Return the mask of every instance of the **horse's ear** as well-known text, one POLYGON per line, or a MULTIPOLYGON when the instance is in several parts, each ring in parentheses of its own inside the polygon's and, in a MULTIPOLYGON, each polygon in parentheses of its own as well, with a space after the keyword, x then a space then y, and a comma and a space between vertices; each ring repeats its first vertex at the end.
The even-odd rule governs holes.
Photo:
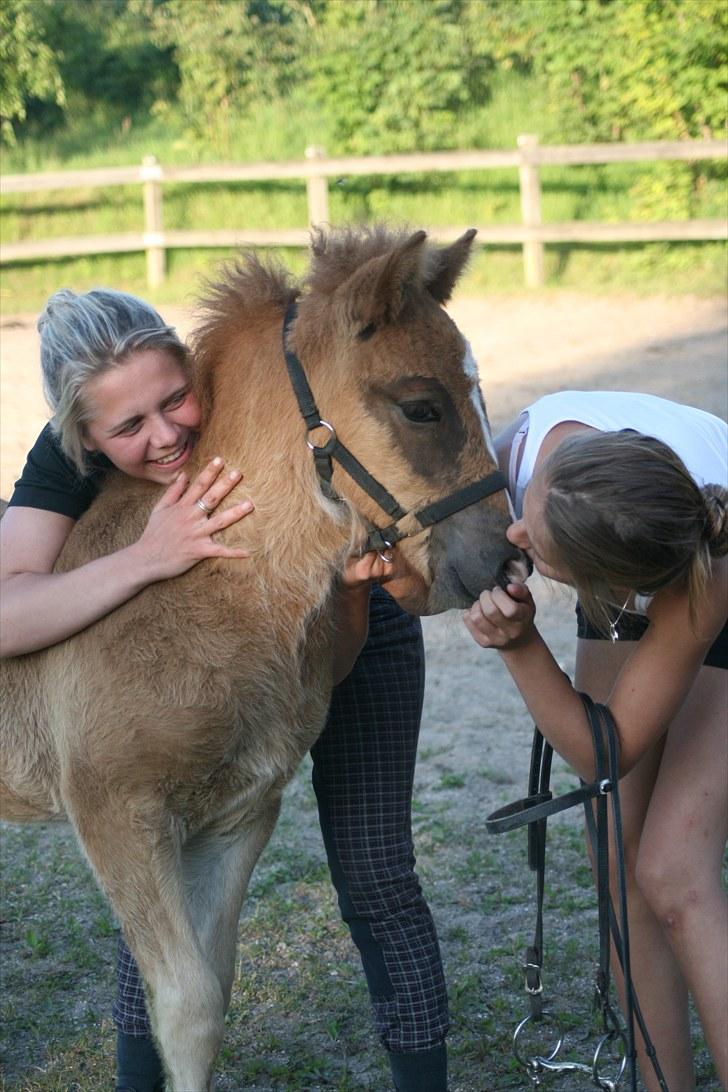
POLYGON ((343 284, 338 288, 336 294, 344 304, 351 320, 363 329, 393 323, 399 318, 407 297, 408 288, 422 277, 423 250, 427 232, 418 231, 388 253, 372 258, 362 266, 343 284))
POLYGON ((424 283, 431 295, 440 303, 445 303, 451 297, 453 288, 464 268, 470 256, 472 242, 477 233, 476 229, 470 229, 448 248, 430 250, 428 255, 424 276, 424 283))

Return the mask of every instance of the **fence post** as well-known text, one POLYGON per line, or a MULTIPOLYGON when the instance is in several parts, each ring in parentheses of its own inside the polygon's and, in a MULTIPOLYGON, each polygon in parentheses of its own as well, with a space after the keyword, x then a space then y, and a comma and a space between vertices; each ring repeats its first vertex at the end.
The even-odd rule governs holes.
POLYGON ((165 250, 161 244, 163 227, 162 210, 162 187, 161 183, 162 169, 154 155, 143 156, 141 171, 143 185, 144 213, 144 228, 148 287, 153 289, 160 286, 165 276, 165 250))
MULTIPOLYGON (((328 181, 325 176, 308 176, 307 181, 307 189, 309 224, 313 226, 329 222, 328 181)), ((308 146, 305 150, 306 159, 313 160, 326 158, 325 148, 318 146, 308 146)))
MULTIPOLYGON (((521 213, 523 225, 529 227, 538 226, 542 223, 541 216, 541 192, 538 166, 532 161, 529 153, 537 148, 539 143, 538 135, 523 134, 518 136, 517 143, 521 153, 521 164, 519 168, 519 178, 521 213)), ((544 250, 542 241, 529 240, 523 243, 524 272, 526 285, 535 288, 542 287, 544 283, 544 250)))

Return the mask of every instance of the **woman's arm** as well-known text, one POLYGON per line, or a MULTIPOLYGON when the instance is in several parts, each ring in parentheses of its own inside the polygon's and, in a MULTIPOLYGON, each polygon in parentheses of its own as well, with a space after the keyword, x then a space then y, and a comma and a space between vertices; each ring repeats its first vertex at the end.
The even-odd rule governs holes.
POLYGON ((213 508, 241 481, 239 472, 222 475, 222 460, 216 460, 205 468, 190 485, 183 474, 163 493, 138 541, 128 547, 64 573, 53 573, 53 567, 74 525, 73 518, 53 512, 27 507, 9 507, 0 522, 0 657, 24 654, 55 644, 87 627, 152 583, 185 572, 204 557, 246 558, 247 551, 224 546, 211 536, 234 523, 253 509, 247 501, 207 517, 195 503, 204 495, 206 504, 213 508))
MULTIPOLYGON (((707 649, 725 624, 728 587, 728 564, 724 560, 714 566, 714 582, 703 604, 699 634, 694 633, 689 617, 686 593, 667 590, 657 595, 650 611, 651 625, 618 676, 608 701, 618 729, 620 745, 620 771, 623 776, 665 731, 682 704, 702 664, 707 649)), ((507 593, 499 589, 484 593, 465 615, 465 625, 479 645, 498 649, 541 732, 583 779, 591 780, 594 775, 592 744, 580 698, 557 664, 534 624, 535 606, 525 585, 509 585, 507 593)))
POLYGON ((395 552, 395 562, 385 563, 377 552, 370 552, 360 557, 350 557, 337 583, 335 591, 335 627, 333 677, 334 685, 338 685, 351 671, 367 639, 369 615, 369 601, 371 585, 382 581, 395 573, 402 578, 406 570, 403 566, 399 554, 395 552))

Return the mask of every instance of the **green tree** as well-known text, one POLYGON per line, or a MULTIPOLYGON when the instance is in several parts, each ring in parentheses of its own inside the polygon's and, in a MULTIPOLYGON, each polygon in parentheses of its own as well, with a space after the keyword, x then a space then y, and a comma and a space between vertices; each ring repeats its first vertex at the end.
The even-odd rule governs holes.
POLYGON ((14 144, 16 140, 15 126, 26 118, 29 103, 33 98, 62 105, 65 99, 65 92, 56 56, 46 37, 43 6, 32 0, 4 0, 0 6, 0 134, 5 143, 14 144))
MULTIPOLYGON (((728 93, 726 46, 728 39, 728 5, 722 0, 541 0, 537 3, 503 0, 488 6, 488 25, 499 43, 498 62, 530 66, 544 84, 551 110, 533 126, 545 140, 568 142, 671 140, 725 136, 728 93)), ((725 172, 722 164, 699 163, 692 165, 674 161, 655 164, 641 174, 631 191, 635 217, 685 218, 694 214, 696 199, 709 178, 725 172)))
POLYGON ((282 95, 295 83, 301 34, 306 34, 315 20, 315 0, 309 3, 304 0, 163 0, 154 10, 155 41, 171 49, 179 72, 180 81, 178 99, 192 130, 217 142, 225 151, 230 120, 235 113, 254 108, 255 103, 266 97, 282 95))
POLYGON ((170 49, 161 48, 152 39, 154 13, 161 0, 53 0, 44 7, 49 40, 58 43, 58 61, 71 108, 80 113, 91 108, 115 114, 131 115, 140 110, 149 108, 155 99, 175 93, 178 77, 170 49))
POLYGON ((510 1, 493 7, 493 17, 504 37, 522 52, 547 83, 553 110, 554 130, 560 139, 593 141, 697 138, 725 133, 728 92, 726 45, 728 38, 728 7, 723 0, 551 0, 515 5, 510 1))
POLYGON ((311 87, 329 118, 334 145, 337 151, 365 153, 452 147, 454 142, 458 114, 465 108, 486 100, 493 62, 469 32, 473 25, 462 17, 465 9, 460 0, 332 0, 319 9, 314 51, 309 64, 311 87))

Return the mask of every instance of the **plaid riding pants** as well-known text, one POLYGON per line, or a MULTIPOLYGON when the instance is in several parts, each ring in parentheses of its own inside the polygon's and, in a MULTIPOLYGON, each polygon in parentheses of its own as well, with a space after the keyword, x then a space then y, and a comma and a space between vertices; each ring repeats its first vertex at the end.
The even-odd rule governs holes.
MULTIPOLYGON (((447 994, 436 931, 417 877, 411 831, 411 797, 424 685, 424 659, 420 622, 403 611, 382 589, 375 587, 371 595, 369 637, 351 674, 334 691, 325 730, 312 749, 313 778, 325 848, 342 915, 359 950, 369 989, 377 1033, 388 1052, 422 1052, 443 1042, 448 1028, 447 994)), ((151 1034, 139 972, 128 948, 120 936, 118 960, 118 991, 113 1013, 118 1030, 141 1038, 151 1034)))

